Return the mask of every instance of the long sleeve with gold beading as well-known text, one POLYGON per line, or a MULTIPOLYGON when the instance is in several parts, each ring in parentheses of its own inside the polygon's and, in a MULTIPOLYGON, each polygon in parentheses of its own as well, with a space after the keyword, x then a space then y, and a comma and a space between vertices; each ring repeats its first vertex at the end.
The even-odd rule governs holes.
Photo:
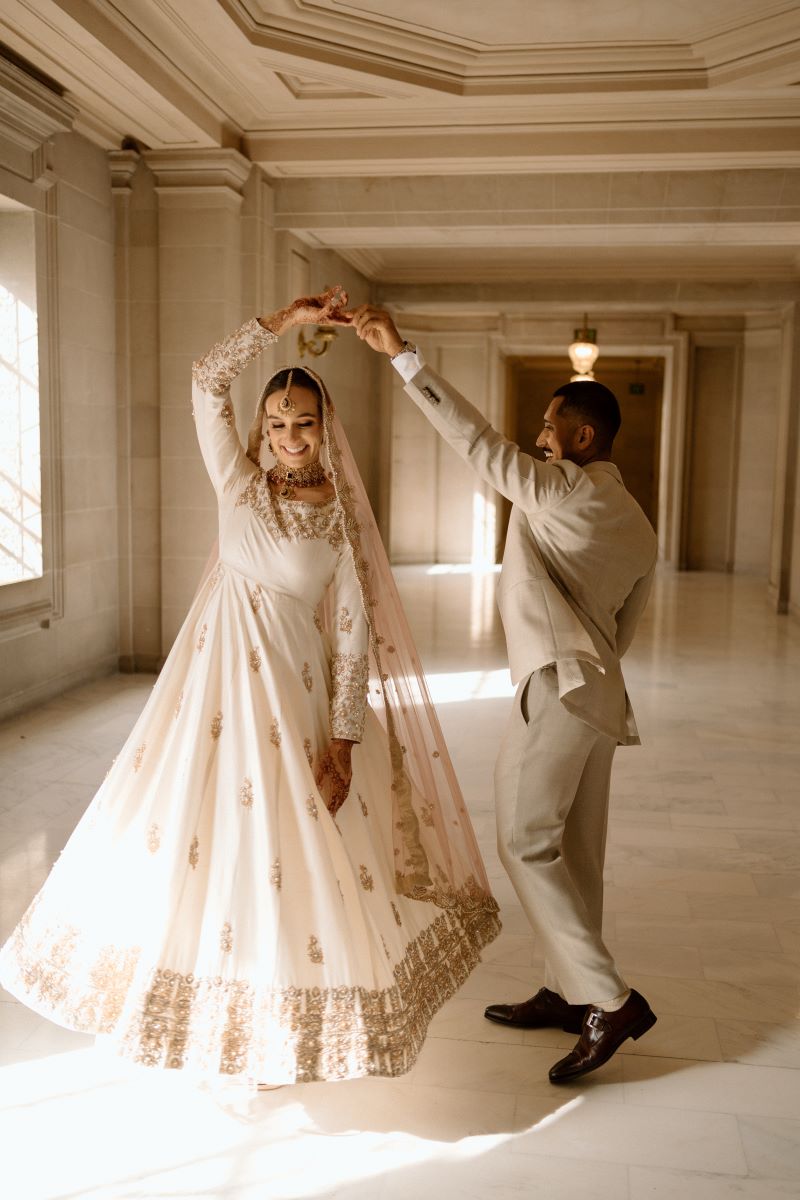
POLYGON ((332 646, 331 673, 332 695, 330 712, 331 736, 357 742, 362 741, 367 703, 368 671, 368 627, 364 613, 360 589, 353 564, 350 546, 345 542, 340 550, 333 581, 334 614, 330 633, 332 646))
POLYGON ((247 459, 236 429, 230 388, 233 381, 263 349, 277 340, 276 335, 263 327, 254 317, 219 343, 193 364, 192 373, 193 412, 202 456, 215 490, 219 495, 231 488, 247 470, 247 459))

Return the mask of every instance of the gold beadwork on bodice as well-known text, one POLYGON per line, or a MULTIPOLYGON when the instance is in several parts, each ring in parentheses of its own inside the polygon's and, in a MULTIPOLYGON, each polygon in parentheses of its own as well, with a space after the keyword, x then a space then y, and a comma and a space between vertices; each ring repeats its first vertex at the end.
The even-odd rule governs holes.
POLYGON ((265 470, 260 470, 252 476, 246 487, 236 499, 236 508, 247 505, 264 521, 270 532, 276 539, 299 540, 325 539, 335 552, 344 544, 339 503, 335 498, 323 503, 285 500, 275 494, 270 487, 265 470))

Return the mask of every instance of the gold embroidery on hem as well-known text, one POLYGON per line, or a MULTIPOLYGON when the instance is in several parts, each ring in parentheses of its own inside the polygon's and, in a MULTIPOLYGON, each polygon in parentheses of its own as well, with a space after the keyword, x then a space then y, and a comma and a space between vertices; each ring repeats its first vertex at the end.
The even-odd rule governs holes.
MULTIPOLYGON (((393 967, 394 983, 380 991, 358 986, 256 989, 245 980, 185 975, 160 966, 150 970, 147 989, 132 998, 130 990, 141 954, 140 948, 102 947, 91 969, 76 960, 81 932, 66 925, 30 936, 36 901, 19 924, 9 944, 9 980, 16 995, 27 995, 62 1024, 79 1032, 116 1034, 121 1054, 131 1060, 149 1066, 199 1069, 210 1075, 257 1075, 270 1054, 276 1023, 286 1032, 293 1061, 287 1083, 403 1074, 411 1068, 423 1043, 430 1020, 463 983, 480 960, 480 950, 501 932, 495 901, 470 880, 460 891, 439 895, 446 908, 406 947, 402 958, 393 967)), ((380 937, 387 959, 392 960, 384 938, 380 937)))

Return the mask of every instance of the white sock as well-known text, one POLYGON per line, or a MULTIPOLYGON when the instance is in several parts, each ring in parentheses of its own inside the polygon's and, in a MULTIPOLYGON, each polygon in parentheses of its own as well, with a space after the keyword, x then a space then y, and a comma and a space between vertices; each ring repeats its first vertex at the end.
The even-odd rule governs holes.
POLYGON ((627 1001, 631 994, 631 990, 627 989, 626 991, 608 1001, 596 1002, 595 1006, 607 1012, 614 1012, 619 1010, 627 1001))

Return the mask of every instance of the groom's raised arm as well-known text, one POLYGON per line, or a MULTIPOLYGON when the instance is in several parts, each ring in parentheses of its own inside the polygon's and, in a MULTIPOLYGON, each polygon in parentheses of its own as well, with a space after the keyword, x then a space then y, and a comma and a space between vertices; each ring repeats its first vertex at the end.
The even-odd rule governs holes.
POLYGON ((550 507, 570 493, 582 477, 582 470, 571 462, 564 460, 548 464, 540 462, 497 431, 481 412, 435 371, 425 364, 418 349, 404 342, 387 312, 363 306, 352 313, 352 324, 359 336, 376 351, 386 353, 404 381, 406 394, 413 400, 438 432, 464 461, 485 481, 512 502, 527 510, 550 507))

